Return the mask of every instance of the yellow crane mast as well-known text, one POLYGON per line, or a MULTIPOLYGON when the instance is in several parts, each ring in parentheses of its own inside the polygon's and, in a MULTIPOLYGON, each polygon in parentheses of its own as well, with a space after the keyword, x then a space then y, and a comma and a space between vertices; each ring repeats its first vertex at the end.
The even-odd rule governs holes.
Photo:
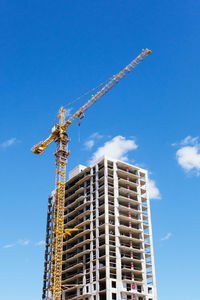
POLYGON ((61 282, 62 280, 62 263, 63 241, 64 232, 71 236, 71 231, 81 230, 77 228, 64 230, 64 212, 65 190, 66 168, 68 153, 68 144, 69 140, 66 130, 75 120, 84 118, 84 112, 90 107, 99 99, 104 95, 141 62, 152 52, 148 49, 145 49, 129 64, 121 71, 117 74, 113 76, 111 80, 99 91, 93 96, 76 112, 65 121, 65 111, 63 107, 60 108, 59 113, 59 123, 55 124, 49 137, 45 140, 34 146, 31 150, 34 154, 42 154, 48 146, 54 141, 57 143, 57 147, 55 155, 56 157, 56 181, 53 214, 53 223, 51 252, 50 259, 50 270, 48 299, 57 300, 61 300, 62 288, 61 282))

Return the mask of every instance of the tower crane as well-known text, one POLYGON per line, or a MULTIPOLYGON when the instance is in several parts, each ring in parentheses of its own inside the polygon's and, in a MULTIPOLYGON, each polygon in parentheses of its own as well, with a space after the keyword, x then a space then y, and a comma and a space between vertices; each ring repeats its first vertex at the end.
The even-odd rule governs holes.
POLYGON ((145 49, 129 64, 121 71, 112 77, 110 81, 103 86, 103 88, 90 98, 85 104, 66 120, 65 117, 65 111, 64 106, 60 108, 58 117, 59 121, 52 129, 52 131, 48 138, 34 146, 31 150, 34 154, 42 154, 49 145, 54 141, 56 142, 57 146, 55 155, 56 157, 56 181, 53 212, 53 227, 51 241, 52 241, 50 259, 49 297, 48 300, 61 300, 62 290, 62 265, 63 243, 64 232, 71 236, 71 231, 78 231, 78 228, 64 230, 64 213, 65 191, 66 168, 67 158, 69 154, 68 149, 69 137, 68 139, 67 129, 75 120, 83 118, 86 111, 89 108, 103 96, 131 71, 151 53, 150 49, 145 49))

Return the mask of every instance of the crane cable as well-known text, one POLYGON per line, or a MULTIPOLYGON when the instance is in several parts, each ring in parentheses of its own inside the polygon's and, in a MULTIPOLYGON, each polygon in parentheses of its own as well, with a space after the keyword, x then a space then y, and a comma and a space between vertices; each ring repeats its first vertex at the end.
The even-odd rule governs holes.
POLYGON ((90 90, 84 94, 80 96, 74 100, 64 106, 64 108, 68 107, 69 106, 82 98, 89 94, 93 91, 97 89, 108 82, 109 81, 115 76, 113 76, 109 78, 105 81, 100 84, 96 87, 90 90))
MULTIPOLYGON (((96 87, 88 91, 84 94, 83 94, 69 103, 64 106, 63 107, 65 108, 71 105, 79 100, 92 92, 108 82, 116 75, 113 75, 113 76, 109 78, 105 81, 100 84, 96 87)), ((49 131, 50 131, 52 127, 53 127, 57 120, 57 116, 52 123, 54 123, 52 124, 54 125, 49 127, 49 131)))

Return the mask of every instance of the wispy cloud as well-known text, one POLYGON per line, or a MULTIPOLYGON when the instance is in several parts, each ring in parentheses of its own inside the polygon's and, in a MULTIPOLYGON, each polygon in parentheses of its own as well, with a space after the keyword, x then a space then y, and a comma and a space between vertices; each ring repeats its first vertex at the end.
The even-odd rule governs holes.
POLYGON ((3 148, 7 148, 15 144, 16 144, 17 140, 16 138, 11 138, 1 143, 0 146, 3 148))
POLYGON ((125 137, 121 136, 117 136, 115 137, 109 141, 106 142, 103 146, 98 148, 93 154, 90 163, 91 163, 98 159, 104 155, 106 155, 115 159, 124 161, 128 161, 128 158, 127 153, 132 150, 136 150, 138 147, 138 146, 135 141, 136 140, 130 139, 126 139, 125 137))
MULTIPOLYGON (((27 239, 20 239, 18 240, 14 243, 7 244, 2 247, 6 249, 8 248, 12 248, 18 246, 25 247, 30 245, 31 243, 31 241, 27 239)), ((43 240, 41 240, 39 241, 31 244, 36 246, 38 246, 36 247, 41 246, 45 245, 45 241, 43 240)))
POLYGON ((176 152, 176 156, 178 164, 187 172, 192 171, 192 170, 196 172, 196 176, 200 174, 200 148, 199 137, 197 137, 187 136, 187 137, 177 144, 177 143, 174 145, 179 146, 179 148, 176 152))
POLYGON ((159 199, 157 200, 161 199, 161 195, 159 190, 157 186, 156 187, 156 182, 154 180, 150 179, 149 180, 149 198, 152 199, 159 199))
POLYGON ((3 248, 7 249, 8 248, 12 248, 17 244, 6 244, 8 245, 4 245, 3 248))
POLYGON ((22 239, 18 240, 17 244, 18 244, 22 246, 28 246, 30 244, 30 240, 20 240, 22 239))
POLYGON ((65 114, 65 118, 69 117, 71 114, 72 108, 68 108, 67 110, 66 108, 65 114))
POLYGON ((92 148, 97 140, 98 140, 104 137, 102 136, 104 135, 101 135, 97 132, 96 132, 91 135, 89 137, 85 143, 84 144, 86 149, 88 150, 92 149, 92 148))
POLYGON ((94 140, 89 140, 85 142, 85 145, 86 149, 90 150, 94 145, 95 144, 94 140))
POLYGON ((93 133, 90 137, 92 139, 99 139, 103 138, 103 135, 102 135, 97 132, 93 133))
POLYGON ((183 139, 180 143, 182 145, 190 145, 188 144, 193 145, 194 145, 198 142, 199 138, 197 135, 197 137, 187 136, 187 137, 183 139))
POLYGON ((199 138, 200 137, 196 136, 198 137, 186 136, 184 139, 179 142, 172 143, 172 146, 179 146, 190 145, 194 145, 198 142, 199 138))
POLYGON ((161 239, 162 241, 170 239, 172 235, 172 233, 168 232, 170 233, 168 233, 162 238, 161 239))
POLYGON ((41 246, 45 245, 45 242, 46 241, 42 240, 40 241, 36 243, 35 242, 35 246, 41 246))
POLYGON ((4 249, 8 248, 12 248, 16 246, 28 246, 30 244, 30 240, 23 239, 19 239, 17 242, 4 245, 3 248, 6 248, 4 249))

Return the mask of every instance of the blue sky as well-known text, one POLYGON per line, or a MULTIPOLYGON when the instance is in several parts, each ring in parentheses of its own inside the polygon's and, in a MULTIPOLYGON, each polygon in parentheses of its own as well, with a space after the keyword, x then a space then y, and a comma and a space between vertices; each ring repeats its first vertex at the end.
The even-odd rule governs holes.
MULTIPOLYGON (((119 71, 134 58, 146 47, 152 50, 152 54, 87 112, 80 128, 75 124, 69 129, 71 153, 69 158, 68 171, 79 163, 85 164, 98 154, 99 148, 118 143, 121 150, 116 155, 149 170, 154 186, 154 196, 160 199, 151 200, 152 217, 158 296, 161 300, 197 299, 195 287, 199 284, 199 262, 198 258, 200 243, 198 222, 200 205, 199 181, 200 159, 199 131, 200 125, 199 79, 200 59, 199 21, 200 1, 161 1, 103 0, 51 1, 9 1, 1 0, 0 5, 0 91, 1 99, 0 122, 1 133, 0 140, 1 168, 0 178, 1 186, 1 211, 0 268, 1 298, 5 300, 33 300, 41 298, 44 249, 43 241, 45 237, 47 199, 54 186, 55 167, 54 160, 55 144, 51 146, 42 156, 34 156, 29 150, 34 144, 47 137, 56 119, 59 108, 97 85, 119 71)), ((87 98, 71 106, 74 112, 87 98)))

